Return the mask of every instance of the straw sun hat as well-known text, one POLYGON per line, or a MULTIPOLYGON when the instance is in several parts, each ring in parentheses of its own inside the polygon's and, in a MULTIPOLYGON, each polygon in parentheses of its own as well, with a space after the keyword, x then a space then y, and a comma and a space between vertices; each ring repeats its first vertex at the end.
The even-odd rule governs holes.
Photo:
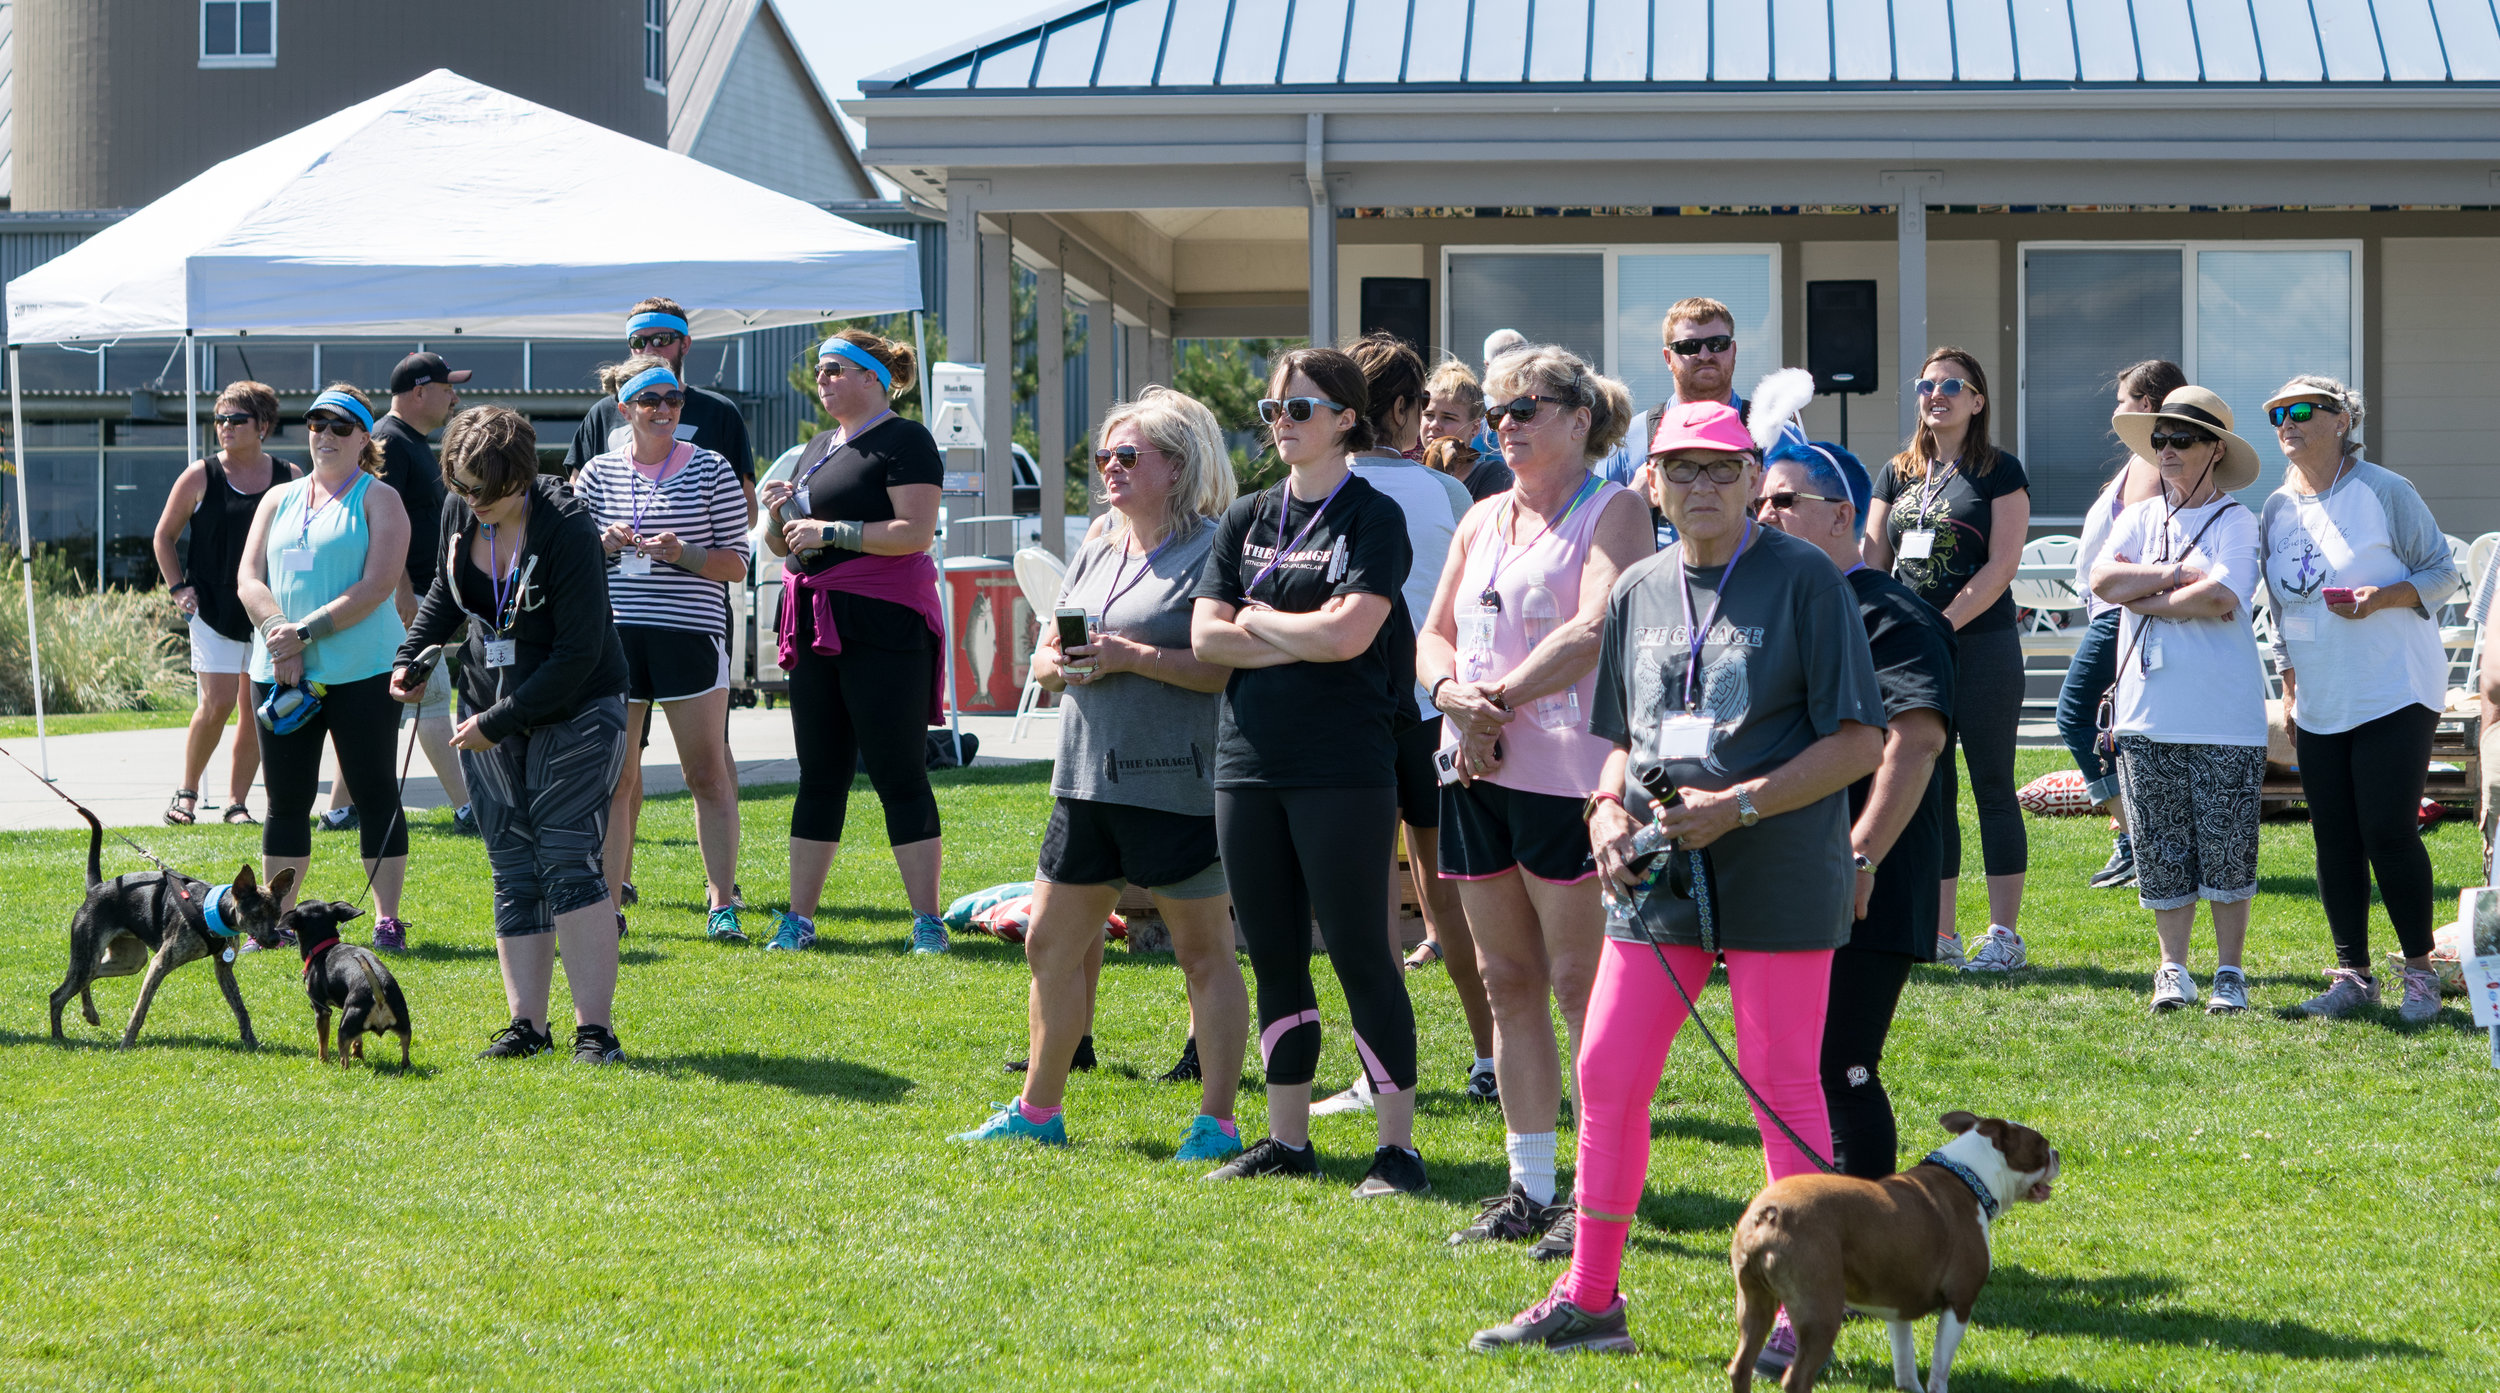
POLYGON ((2185 385, 2171 392, 2155 413, 2115 413, 2111 428, 2136 456, 2151 461, 2157 458, 2149 440, 2163 420, 2187 424, 2214 436, 2225 444, 2225 453, 2213 469, 2215 487, 2222 492, 2235 492, 2257 481, 2261 462, 2252 446, 2232 431, 2233 413, 2220 397, 2201 386, 2185 385))

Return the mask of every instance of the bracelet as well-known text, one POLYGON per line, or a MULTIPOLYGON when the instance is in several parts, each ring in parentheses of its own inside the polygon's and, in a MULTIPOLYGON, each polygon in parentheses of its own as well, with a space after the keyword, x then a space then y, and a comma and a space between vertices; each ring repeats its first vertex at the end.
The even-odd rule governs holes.
POLYGON ((257 627, 265 642, 276 627, 288 622, 282 611, 271 615, 260 621, 257 627))
POLYGON ((186 579, 173 582, 166 587, 169 594, 186 589, 196 590, 196 586, 186 579))
POLYGON ((1446 674, 1434 680, 1428 691, 1428 702, 1437 708, 1438 690, 1441 685, 1457 680, 1454 674, 1446 674))

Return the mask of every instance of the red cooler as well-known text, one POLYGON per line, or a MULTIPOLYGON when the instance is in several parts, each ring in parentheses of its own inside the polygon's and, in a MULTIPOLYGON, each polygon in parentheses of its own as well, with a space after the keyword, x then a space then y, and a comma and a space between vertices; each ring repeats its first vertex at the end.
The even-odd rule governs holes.
POLYGON ((1014 713, 1028 672, 1036 636, 1036 619, 1024 597, 1008 562, 991 558, 971 557, 947 560, 945 568, 953 630, 954 709, 966 713, 1014 713))

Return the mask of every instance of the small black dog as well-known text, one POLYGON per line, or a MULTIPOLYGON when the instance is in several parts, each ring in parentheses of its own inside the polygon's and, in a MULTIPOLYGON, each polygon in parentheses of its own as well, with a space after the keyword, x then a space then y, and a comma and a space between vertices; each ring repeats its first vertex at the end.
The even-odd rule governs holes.
POLYGON ((244 1047, 258 1046, 230 961, 236 934, 248 934, 263 950, 281 946, 278 906, 295 878, 292 869, 282 870, 264 891, 246 863, 230 886, 222 887, 160 870, 105 879, 101 876, 100 857, 103 829, 92 813, 79 809, 91 827, 86 899, 72 921, 69 973, 50 997, 52 1035, 62 1039, 62 1011, 73 996, 80 1000, 87 1023, 101 1024, 90 990, 94 980, 146 973, 121 1044, 126 1048, 135 1042, 157 989, 170 971, 200 958, 212 958, 221 989, 236 1018, 244 1047))
POLYGON ((402 1069, 408 1067, 412 1026, 404 996, 392 973, 369 948, 341 942, 339 926, 362 915, 355 906, 337 902, 301 902, 284 916, 283 927, 293 931, 302 952, 304 984, 317 1018, 320 1063, 329 1063, 332 1011, 342 1011, 339 1026, 339 1064, 345 1068, 351 1056, 361 1061, 364 1035, 397 1034, 402 1047, 402 1069))

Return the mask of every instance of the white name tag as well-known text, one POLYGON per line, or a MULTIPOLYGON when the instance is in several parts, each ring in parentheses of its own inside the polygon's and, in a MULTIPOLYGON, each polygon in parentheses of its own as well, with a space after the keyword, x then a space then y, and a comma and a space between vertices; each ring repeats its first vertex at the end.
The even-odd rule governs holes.
POLYGON ((1707 759, 1710 755, 1716 731, 1715 723, 1709 716, 1697 713, 1680 713, 1667 716, 1661 723, 1657 752, 1662 760, 1695 761, 1707 759))
POLYGON ((645 577, 651 575, 653 569, 652 558, 646 554, 635 552, 620 553, 618 571, 621 576, 630 577, 645 577))
POLYGON ((310 572, 314 568, 315 554, 310 548, 287 548, 281 552, 281 566, 284 571, 294 573, 310 572))
POLYGON ((2160 671, 2164 663, 2162 645, 2158 639, 2147 639, 2144 644, 2143 659, 2143 671, 2148 673, 2160 671))
POLYGON ((1489 653, 1494 646, 1497 612, 1479 605, 1472 608, 1461 620, 1460 649, 1472 653, 1489 653))
POLYGON ((2305 642, 2314 640, 2316 627, 2314 616, 2305 615, 2285 615, 2283 622, 2284 637, 2288 640, 2305 642))
POLYGON ((487 663, 490 668, 504 668, 513 666, 517 659, 517 641, 509 639, 487 639, 483 644, 487 663))
POLYGON ((1903 533, 1900 551, 1901 558, 1908 560, 1928 560, 1932 555, 1936 535, 1933 530, 1923 529, 1903 533))

